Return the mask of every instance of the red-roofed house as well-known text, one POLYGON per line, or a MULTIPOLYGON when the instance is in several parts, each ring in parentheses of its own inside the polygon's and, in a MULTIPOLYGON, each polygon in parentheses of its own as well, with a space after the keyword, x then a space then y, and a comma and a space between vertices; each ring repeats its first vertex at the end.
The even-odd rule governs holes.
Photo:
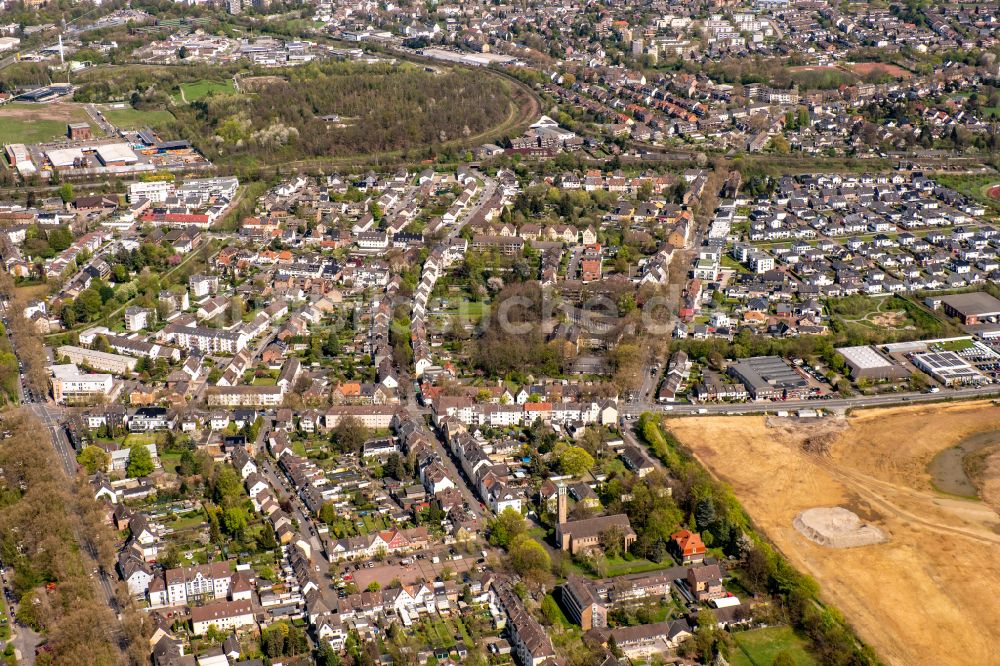
POLYGON ((672 534, 671 536, 672 544, 675 554, 681 558, 683 564, 699 563, 704 560, 706 549, 699 534, 685 529, 672 534))

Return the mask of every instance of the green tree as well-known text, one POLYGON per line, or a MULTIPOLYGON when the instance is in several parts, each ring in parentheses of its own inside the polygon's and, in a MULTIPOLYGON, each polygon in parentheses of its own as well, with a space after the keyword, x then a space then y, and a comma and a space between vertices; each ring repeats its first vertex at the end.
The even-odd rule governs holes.
POLYGON ((214 483, 214 500, 220 504, 226 504, 241 497, 243 489, 242 483, 238 475, 232 467, 228 466, 220 466, 219 470, 214 483))
POLYGON ((363 444, 369 437, 368 428, 358 419, 352 416, 347 416, 339 419, 337 424, 332 431, 331 440, 340 452, 360 452, 363 444))
POLYGON ((518 536, 525 532, 527 528, 523 516, 512 508, 508 507, 497 517, 489 521, 488 527, 489 537, 489 542, 495 546, 506 547, 518 536))
POLYGON ((249 517, 245 508, 241 507, 231 507, 224 510, 223 515, 223 524, 227 532, 231 535, 238 538, 242 537, 243 533, 249 522, 249 517))
POLYGON ((794 657, 787 651, 783 651, 778 653, 772 662, 772 666, 796 666, 797 663, 794 657))
POLYGON ((547 594, 543 599, 541 603, 541 612, 548 625, 553 625, 562 620, 563 614, 557 603, 551 594, 547 594))
POLYGON ((106 469, 109 461, 109 454, 98 446, 90 445, 84 448, 77 456, 78 463, 86 469, 89 475, 106 469))
POLYGON ((372 581, 366 588, 368 592, 378 592, 381 588, 381 584, 377 581, 372 581))
POLYGON ((549 573, 551 569, 551 558, 543 545, 526 533, 522 533, 512 541, 508 550, 509 554, 511 567, 518 573, 527 578, 535 577, 549 573))
POLYGON ((582 475, 594 466, 595 462, 592 456, 583 448, 576 446, 571 446, 561 453, 559 457, 559 463, 561 471, 565 474, 576 477, 582 475))
POLYGON ((88 288, 79 294, 74 301, 73 306, 78 320, 89 321, 100 314, 103 305, 103 301, 99 292, 93 288, 88 288))
POLYGON ((129 457, 126 469, 126 475, 133 478, 137 477, 148 476, 154 469, 154 465, 151 454, 146 444, 133 444, 130 448, 129 457))
POLYGON ((73 186, 69 183, 65 183, 59 187, 58 192, 64 203, 68 203, 70 201, 74 198, 73 186))
POLYGON ((318 516, 319 520, 328 525, 332 524, 336 519, 336 515, 335 508, 332 502, 324 502, 321 507, 318 516))

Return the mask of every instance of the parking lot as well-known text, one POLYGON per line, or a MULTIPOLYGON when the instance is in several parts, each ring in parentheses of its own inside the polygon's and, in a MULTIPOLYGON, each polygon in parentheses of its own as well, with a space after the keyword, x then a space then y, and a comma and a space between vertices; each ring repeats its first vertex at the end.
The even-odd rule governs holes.
MULTIPOLYGON (((432 562, 432 553, 422 553, 398 559, 391 558, 382 563, 374 561, 348 564, 345 569, 343 564, 339 570, 346 574, 343 580, 353 580, 359 590, 364 590, 373 582, 377 582, 383 587, 396 578, 403 584, 410 584, 422 581, 431 581, 438 578, 446 568, 458 576, 482 564, 476 563, 483 558, 481 553, 469 554, 461 553, 461 559, 449 559, 448 550, 438 553, 439 563, 432 562), (355 571, 356 564, 360 567, 355 571), (366 564, 374 565, 368 568, 366 564), (423 555, 420 559, 416 555, 423 555)), ((333 577, 336 582, 340 577, 336 574, 333 577)))

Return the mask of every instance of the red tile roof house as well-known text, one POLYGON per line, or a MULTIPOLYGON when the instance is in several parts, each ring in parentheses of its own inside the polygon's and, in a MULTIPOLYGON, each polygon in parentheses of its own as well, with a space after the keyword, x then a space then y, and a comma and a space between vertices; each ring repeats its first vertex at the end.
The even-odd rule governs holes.
POLYGON ((699 563, 704 560, 706 549, 699 534, 685 529, 672 534, 671 537, 673 550, 675 555, 680 558, 683 564, 699 563))

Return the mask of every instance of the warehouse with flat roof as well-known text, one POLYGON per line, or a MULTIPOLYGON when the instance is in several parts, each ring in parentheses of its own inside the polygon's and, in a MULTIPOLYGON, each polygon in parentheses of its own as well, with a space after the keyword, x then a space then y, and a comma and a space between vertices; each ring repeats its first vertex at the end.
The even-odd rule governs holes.
POLYGON ((807 380, 780 357, 774 356, 763 356, 744 359, 730 365, 726 372, 742 382, 754 400, 778 398, 795 399, 804 397, 808 394, 809 384, 807 380))
POLYGON ((940 382, 946 385, 973 384, 987 381, 985 377, 956 353, 951 351, 931 352, 913 355, 912 361, 917 368, 927 373, 940 382))
POLYGON ((883 355, 872 346, 839 347, 835 350, 844 358, 850 372, 851 379, 892 380, 905 378, 909 374, 904 367, 883 355))
POLYGON ((992 320, 994 324, 1000 317, 1000 300, 985 292, 972 292, 974 293, 954 294, 941 297, 941 301, 944 311, 948 316, 960 318, 965 325, 974 325, 984 323, 992 320))
POLYGON ((101 145, 96 148, 97 155, 102 164, 106 166, 122 166, 138 163, 138 157, 128 145, 123 143, 116 143, 101 145))

